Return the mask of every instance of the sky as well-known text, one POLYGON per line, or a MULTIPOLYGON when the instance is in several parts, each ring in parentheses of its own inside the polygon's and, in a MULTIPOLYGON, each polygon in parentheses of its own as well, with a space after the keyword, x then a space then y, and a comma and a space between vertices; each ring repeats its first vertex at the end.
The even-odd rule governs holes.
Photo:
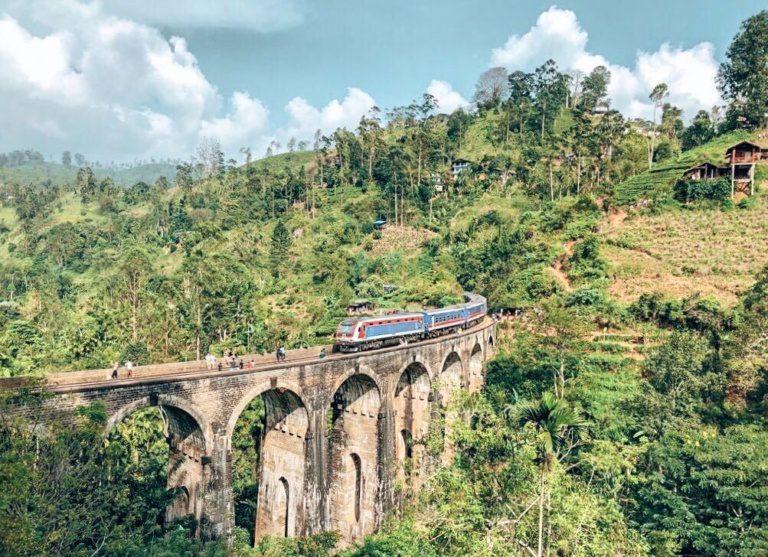
POLYGON ((587 72, 598 65, 608 66, 612 76, 609 92, 613 106, 629 117, 650 117, 649 91, 660 81, 670 85, 670 101, 683 109, 685 118, 722 102, 715 86, 716 71, 741 21, 765 8, 764 0, 644 0, 640 2, 581 0, 550 2, 507 0, 465 1, 423 0, 0 0, 0 152, 32 147, 57 160, 65 149, 82 153, 91 160, 120 161, 155 158, 190 158, 203 137, 219 140, 227 155, 238 159, 243 146, 259 157, 273 140, 285 146, 291 137, 310 142, 317 128, 328 134, 338 127, 352 129, 374 105, 384 110, 411 102, 427 91, 435 96, 443 113, 468 107, 478 76, 491 66, 530 71, 552 57, 562 69, 587 72))

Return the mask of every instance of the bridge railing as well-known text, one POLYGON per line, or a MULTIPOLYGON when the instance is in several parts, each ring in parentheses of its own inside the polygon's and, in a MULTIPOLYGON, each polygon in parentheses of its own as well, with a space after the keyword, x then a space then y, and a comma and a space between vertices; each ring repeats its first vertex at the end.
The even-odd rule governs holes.
MULTIPOLYGON (((203 360, 198 360, 134 366, 132 372, 131 379, 150 379, 154 377, 162 377, 170 375, 180 375, 197 372, 207 372, 218 373, 218 364, 221 363, 222 369, 221 374, 230 370, 229 362, 224 358, 217 357, 217 361, 212 370, 208 369, 207 363, 203 360)), ((255 353, 235 356, 237 364, 241 359, 244 365, 243 370, 261 370, 271 369, 278 365, 290 365, 318 359, 321 346, 287 351, 285 362, 278 362, 274 353, 270 354, 255 353)), ((120 366, 117 380, 111 378, 113 369, 107 368, 67 372, 58 372, 47 374, 45 380, 47 387, 63 387, 85 383, 119 382, 128 378, 126 367, 120 366)), ((0 389, 12 389, 24 386, 32 378, 26 377, 0 378, 0 389)), ((325 346, 326 352, 330 354, 331 347, 325 346)), ((234 370, 240 371, 239 365, 234 370)))
MULTIPOLYGON (((207 373, 214 374, 231 372, 229 365, 225 358, 219 358, 213 369, 208 369, 207 364, 204 360, 199 360, 135 366, 129 379, 125 368, 120 366, 117 380, 111 378, 112 368, 78 371, 49 373, 44 376, 46 388, 64 388, 75 385, 92 384, 102 387, 110 384, 123 385, 129 380, 151 380, 155 378, 174 376, 183 376, 187 374, 207 373), (219 373, 218 366, 219 361, 223 367, 219 373)), ((266 371, 278 368, 317 362, 321 349, 325 348, 328 359, 354 358, 359 354, 333 354, 330 346, 316 346, 308 348, 288 350, 284 361, 278 362, 274 353, 262 354, 247 354, 235 357, 237 362, 243 361, 244 366, 242 371, 266 371)), ((0 378, 0 390, 16 389, 30 383, 31 377, 15 377, 13 378, 0 378)), ((487 319, 472 329, 484 329, 494 323, 491 319, 487 319)), ((440 341, 443 337, 422 342, 427 343, 440 341)), ((396 346, 382 350, 398 349, 396 346)), ((234 371, 241 372, 237 365, 234 371)), ((468 332, 462 331, 459 336, 468 332)))

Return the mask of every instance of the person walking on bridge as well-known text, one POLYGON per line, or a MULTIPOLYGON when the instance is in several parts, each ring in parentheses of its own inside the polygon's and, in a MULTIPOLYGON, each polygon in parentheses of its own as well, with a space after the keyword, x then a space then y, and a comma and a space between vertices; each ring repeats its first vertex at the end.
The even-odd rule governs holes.
POLYGON ((133 368, 133 364, 132 361, 128 360, 125 363, 125 367, 127 371, 127 377, 132 377, 133 368))
POLYGON ((113 362, 112 370, 111 375, 111 379, 116 379, 118 378, 118 374, 119 364, 118 362, 113 362))

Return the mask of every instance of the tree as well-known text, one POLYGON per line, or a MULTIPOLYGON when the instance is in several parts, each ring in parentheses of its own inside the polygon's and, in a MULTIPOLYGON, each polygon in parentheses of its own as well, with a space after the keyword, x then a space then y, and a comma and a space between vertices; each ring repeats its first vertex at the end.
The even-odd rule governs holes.
POLYGON ((71 152, 67 150, 62 153, 62 165, 66 167, 67 168, 71 167, 72 163, 72 157, 71 152))
POLYGON ((198 165, 202 172, 203 178, 209 178, 218 174, 223 170, 223 166, 224 155, 220 143, 217 139, 210 137, 203 137, 200 141, 197 151, 197 157, 198 165))
POLYGON ((76 184, 82 200, 85 203, 95 195, 96 191, 96 185, 97 185, 95 176, 91 168, 87 166, 79 168, 76 178, 76 184))
POLYGON ((85 157, 81 154, 77 152, 74 156, 75 163, 77 167, 82 167, 86 165, 86 161, 85 157))
POLYGON ((559 72, 556 62, 550 59, 535 70, 533 77, 533 90, 540 123, 540 139, 544 138, 545 130, 553 125, 554 120, 566 103, 568 96, 568 76, 559 72))
POLYGON ((593 110, 599 105, 606 102, 608 87, 611 77, 611 73, 606 67, 601 65, 594 68, 584 79, 581 98, 583 107, 587 110, 593 110))
POLYGON ((270 257, 273 273, 276 277, 280 277, 283 264, 287 256, 287 252, 290 247, 291 241, 290 233, 281 219, 279 219, 276 224, 272 235, 270 251, 270 257))
POLYGON ((131 342, 136 343, 139 338, 140 315, 143 311, 148 294, 147 285, 153 274, 153 265, 149 254, 142 248, 137 246, 128 249, 123 255, 117 268, 116 284, 118 295, 122 305, 127 308, 129 316, 131 342))
POLYGON ((663 99, 667 97, 669 94, 668 86, 664 83, 659 83, 654 88, 650 94, 649 97, 653 104, 653 118, 652 122, 653 126, 649 134, 648 141, 648 162, 649 168, 652 168, 654 157, 654 148, 655 135, 657 134, 656 125, 656 115, 657 111, 663 104, 663 99))
POLYGON ((683 131, 681 139, 683 150, 687 150, 705 143, 711 140, 715 134, 715 126, 708 112, 704 110, 700 110, 696 115, 689 126, 683 131))
POLYGON ((545 529, 545 507, 551 507, 551 494, 547 479, 555 464, 570 454, 577 445, 579 430, 583 423, 578 413, 573 410, 568 403, 546 391, 538 402, 524 402, 507 409, 518 427, 532 426, 537 436, 537 459, 539 466, 539 485, 538 506, 539 510, 538 527, 538 550, 535 557, 544 557, 545 529))
POLYGON ((475 87, 475 91, 473 97, 473 101, 479 106, 485 108, 497 107, 506 96, 508 92, 508 77, 505 69, 501 67, 494 67, 487 70, 481 74, 475 87))
POLYGON ((727 60, 720 66, 717 79, 718 86, 723 96, 729 103, 727 113, 728 128, 746 127, 752 129, 768 125, 768 10, 764 10, 742 22, 740 32, 735 36, 726 53, 727 60))
POLYGON ((251 147, 242 147, 240 148, 240 152, 244 157, 244 162, 246 166, 250 165, 250 164, 252 160, 252 152, 250 148, 251 147))

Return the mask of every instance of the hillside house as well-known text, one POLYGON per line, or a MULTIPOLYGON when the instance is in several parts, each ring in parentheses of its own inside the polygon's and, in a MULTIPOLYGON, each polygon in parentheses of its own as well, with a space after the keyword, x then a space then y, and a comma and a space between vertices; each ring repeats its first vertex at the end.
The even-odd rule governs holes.
POLYGON ((690 180, 705 180, 714 179, 722 175, 721 170, 719 167, 709 162, 704 163, 687 169, 684 174, 684 178, 690 180))
POLYGON ((733 145, 727 149, 725 157, 726 162, 729 166, 732 186, 732 196, 736 191, 750 194, 754 194, 754 185, 755 167, 756 163, 764 157, 768 157, 768 149, 764 149, 761 145, 750 141, 742 141, 733 145))
POLYGON ((354 300, 348 304, 347 309, 347 315, 358 315, 373 311, 375 309, 375 305, 372 301, 365 299, 357 299, 359 300, 354 300))
POLYGON ((463 159, 457 159, 452 162, 452 168, 451 168, 453 176, 455 177, 465 170, 469 168, 471 162, 463 159))
POLYGON ((751 141, 742 141, 731 146, 726 150, 722 165, 717 165, 710 162, 705 162, 685 170, 683 178, 689 180, 710 180, 718 178, 729 178, 731 182, 731 196, 738 192, 750 195, 754 195, 755 165, 761 161, 768 161, 768 148, 751 141))

